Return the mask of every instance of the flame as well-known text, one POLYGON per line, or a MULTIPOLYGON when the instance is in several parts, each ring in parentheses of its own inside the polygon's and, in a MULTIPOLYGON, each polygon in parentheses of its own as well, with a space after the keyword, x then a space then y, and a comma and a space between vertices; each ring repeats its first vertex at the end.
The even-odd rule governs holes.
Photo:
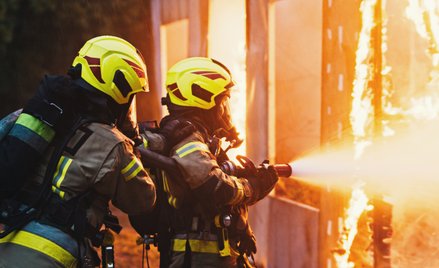
MULTIPOLYGON (((439 114, 439 52, 438 48, 439 40, 439 0, 409 0, 409 5, 406 10, 406 14, 414 23, 418 34, 428 42, 429 49, 427 51, 431 58, 431 67, 430 78, 425 87, 426 95, 410 98, 408 108, 394 107, 390 100, 393 93, 390 83, 391 66, 386 66, 385 56, 387 49, 386 27, 383 21, 382 42, 382 76, 383 80, 382 97, 382 105, 383 113, 387 115, 400 115, 410 123, 414 123, 418 120, 432 120, 438 118, 439 114)), ((377 1, 362 1, 362 18, 363 26, 359 42, 356 60, 356 73, 353 91, 353 106, 351 114, 351 122, 353 130, 355 147, 355 159, 359 159, 365 147, 372 143, 368 138, 366 130, 373 118, 373 109, 371 91, 367 86, 372 74, 374 66, 368 62, 371 52, 370 32, 374 25, 373 7, 377 1), (368 9, 363 8, 368 4, 368 9)), ((348 261, 353 240, 358 232, 357 227, 358 220, 364 210, 370 210, 367 197, 362 189, 362 185, 358 184, 352 191, 352 195, 343 224, 343 230, 339 239, 341 249, 344 254, 334 255, 338 267, 354 267, 353 263, 348 261)), ((389 120, 382 120, 383 126, 382 136, 395 135, 396 131, 391 128, 389 120)))
POLYGON ((366 138, 366 128, 371 123, 373 111, 372 94, 371 90, 368 86, 369 81, 372 79, 374 65, 369 64, 369 60, 372 54, 371 41, 371 32, 375 25, 374 20, 374 10, 377 0, 363 0, 360 7, 360 10, 362 14, 362 28, 360 33, 356 55, 355 74, 355 79, 353 83, 353 90, 352 95, 353 99, 352 104, 352 109, 350 115, 350 120, 354 137, 355 137, 355 143, 361 143, 364 138, 366 138))
MULTIPOLYGON (((432 69, 430 73, 430 78, 427 84, 425 85, 426 93, 420 96, 410 98, 407 107, 394 107, 389 99, 392 93, 388 83, 382 83, 388 87, 383 88, 383 113, 390 116, 401 115, 404 121, 415 122, 415 120, 433 120, 439 117, 439 52, 438 48, 439 40, 439 0, 408 0, 409 3, 405 11, 406 16, 414 23, 417 33, 428 42, 429 49, 427 51, 431 59, 432 69)), ((389 126, 390 121, 383 121, 384 132, 383 135, 386 136, 395 135, 396 131, 389 126)), ((388 72, 382 76, 385 80, 388 72)), ((386 66, 385 68, 390 68, 386 66)))
MULTIPOLYGON (((246 37, 245 32, 246 28, 245 17, 245 1, 241 0, 211 0, 209 6, 210 11, 209 20, 209 56, 218 60, 226 65, 231 72, 236 84, 231 93, 230 104, 233 122, 237 130, 240 134, 240 139, 245 139, 246 121, 246 37)), ((232 161, 237 155, 245 155, 246 149, 245 142, 240 147, 229 151, 228 155, 232 161)))
MULTIPOLYGON (((353 83, 352 100, 352 109, 350 115, 350 119, 354 140, 355 152, 354 159, 359 159, 363 153, 365 148, 371 144, 370 134, 366 132, 373 121, 374 108, 373 105, 373 96, 371 88, 368 86, 373 77, 374 66, 370 61, 373 54, 371 39, 372 30, 375 26, 375 7, 378 0, 363 0, 360 7, 362 22, 362 26, 360 34, 356 53, 355 78, 353 83)), ((358 231, 357 227, 358 221, 363 212, 367 209, 368 199, 363 189, 364 183, 359 182, 353 189, 347 210, 345 211, 346 215, 343 221, 343 228, 338 241, 340 249, 339 254, 334 255, 338 267, 346 268, 349 267, 354 267, 354 263, 348 261, 353 241, 358 231)))
POLYGON ((410 19, 415 23, 416 29, 419 35, 429 41, 430 48, 437 54, 439 37, 439 19, 437 14, 439 5, 439 0, 409 0, 409 5, 406 9, 406 16, 410 19))
POLYGON ((335 259, 337 263, 337 267, 342 268, 354 267, 353 263, 348 261, 352 244, 354 239, 358 232, 357 224, 360 217, 365 210, 369 210, 372 208, 368 204, 369 200, 362 188, 363 188, 364 184, 359 183, 358 185, 354 186, 348 208, 346 211, 346 216, 343 221, 343 229, 341 233, 341 237, 344 243, 341 244, 340 248, 344 254, 338 254, 334 255, 335 259))
POLYGON ((428 53, 431 58, 432 68, 429 81, 426 86, 427 94, 424 96, 410 99, 410 107, 400 113, 410 116, 416 119, 432 120, 439 116, 439 50, 438 46, 439 42, 439 0, 409 0, 409 4, 406 10, 407 17, 412 20, 415 25, 417 33, 423 38, 427 40, 429 46, 428 53))
MULTIPOLYGON (((240 134, 240 138, 245 140, 246 136, 246 83, 246 57, 245 42, 241 42, 237 50, 239 53, 235 55, 236 63, 232 66, 231 71, 233 73, 235 81, 237 85, 233 90, 231 100, 231 111, 234 124, 237 130, 240 134)), ((234 149, 230 151, 229 156, 233 161, 237 155, 246 155, 246 146, 245 142, 238 148, 234 149)))

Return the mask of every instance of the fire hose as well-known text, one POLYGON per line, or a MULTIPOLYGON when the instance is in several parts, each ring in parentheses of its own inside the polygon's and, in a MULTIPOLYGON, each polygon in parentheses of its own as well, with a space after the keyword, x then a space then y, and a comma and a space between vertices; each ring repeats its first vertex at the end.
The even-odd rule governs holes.
MULTIPOLYGON (((272 166, 280 177, 290 177, 292 174, 292 167, 287 164, 279 164, 269 165, 267 161, 265 161, 257 167, 254 164, 250 159, 244 156, 237 156, 236 159, 240 162, 240 166, 229 160, 223 162, 219 164, 220 168, 228 175, 247 178, 250 176, 257 174, 258 170, 265 169, 272 166)), ((176 162, 173 158, 165 156, 150 150, 138 147, 138 150, 141 156, 141 161, 145 168, 157 168, 167 172, 169 180, 175 180, 181 177, 181 172, 176 162)), ((219 227, 223 227, 219 230, 225 230, 222 228, 229 226, 231 222, 232 215, 227 213, 222 213, 215 218, 215 224, 219 227)), ((140 243, 144 243, 148 245, 156 240, 147 241, 144 237, 140 239, 140 243)))
MULTIPOLYGON (((251 176, 255 174, 261 169, 265 169, 269 166, 273 166, 277 173, 279 177, 290 177, 292 174, 292 169, 291 165, 287 164, 268 164, 268 162, 263 162, 260 166, 256 167, 252 161, 248 157, 242 156, 237 156, 236 158, 239 162, 242 165, 240 166, 229 160, 225 161, 220 164, 220 168, 227 174, 232 176, 241 177, 247 177, 251 176)), ((153 167, 161 169, 165 171, 169 174, 171 178, 179 177, 181 173, 174 159, 160 154, 150 150, 142 148, 138 148, 141 155, 142 164, 147 168, 153 168, 153 167)))
POLYGON ((238 177, 244 177, 244 178, 255 175, 259 170, 265 169, 269 166, 273 166, 277 173, 279 177, 290 177, 292 174, 292 167, 288 164, 274 164, 270 165, 268 162, 264 162, 257 168, 252 161, 248 157, 239 155, 236 158, 241 165, 240 167, 232 161, 228 160, 220 164, 220 167, 226 174, 238 177))

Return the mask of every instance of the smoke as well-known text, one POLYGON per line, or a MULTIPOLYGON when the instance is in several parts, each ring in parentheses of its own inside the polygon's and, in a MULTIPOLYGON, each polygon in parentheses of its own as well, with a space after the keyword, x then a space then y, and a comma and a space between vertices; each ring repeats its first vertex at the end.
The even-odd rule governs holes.
POLYGON ((439 267, 439 226, 437 222, 439 218, 439 121, 430 121, 427 126, 418 123, 416 127, 398 131, 398 137, 388 137, 380 141, 375 141, 368 146, 360 159, 354 160, 352 149, 342 149, 322 154, 315 154, 292 162, 293 174, 297 179, 311 183, 347 189, 360 181, 365 182, 365 191, 369 196, 382 194, 389 197, 393 205, 393 219, 392 223, 394 230, 392 242, 392 262, 395 267, 439 267))

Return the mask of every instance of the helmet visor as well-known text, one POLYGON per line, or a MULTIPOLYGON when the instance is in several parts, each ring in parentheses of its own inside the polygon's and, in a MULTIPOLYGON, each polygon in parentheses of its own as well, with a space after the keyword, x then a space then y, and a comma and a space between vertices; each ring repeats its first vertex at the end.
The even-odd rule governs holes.
POLYGON ((133 139, 138 135, 138 128, 136 110, 136 103, 135 96, 133 96, 133 98, 130 104, 126 104, 126 109, 127 109, 125 113, 123 112, 121 113, 121 117, 119 118, 117 127, 118 127, 120 131, 130 138, 133 139))
POLYGON ((234 127, 232 120, 232 116, 230 107, 229 96, 225 95, 219 105, 218 110, 218 118, 221 123, 221 127, 225 130, 227 131, 234 127))

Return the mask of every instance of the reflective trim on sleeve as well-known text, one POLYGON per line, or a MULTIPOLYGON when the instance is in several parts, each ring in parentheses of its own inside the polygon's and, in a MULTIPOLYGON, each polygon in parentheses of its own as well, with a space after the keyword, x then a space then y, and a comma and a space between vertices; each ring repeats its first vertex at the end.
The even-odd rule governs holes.
MULTIPOLYGON (((190 249, 191 247, 191 252, 208 253, 215 254, 219 254, 218 242, 217 241, 195 240, 189 239, 190 249)), ((186 239, 173 239, 172 241, 173 243, 172 250, 176 252, 185 252, 186 246, 186 239)))
POLYGON ((236 185, 236 191, 234 195, 232 200, 227 204, 231 205, 234 205, 239 203, 243 200, 244 196, 244 187, 239 179, 235 177, 233 177, 235 185, 236 185))
POLYGON ((53 192, 61 197, 61 199, 64 199, 65 193, 65 192, 56 187, 52 185, 52 192, 53 192))
POLYGON ((50 127, 44 123, 40 120, 28 114, 24 113, 21 113, 16 122, 16 124, 21 125, 31 130, 38 135, 44 139, 48 142, 51 142, 55 135, 55 131, 50 127))
POLYGON ((42 154, 48 146, 49 144, 46 140, 28 128, 19 124, 15 124, 12 128, 8 134, 8 135, 16 138, 20 140, 28 145, 38 152, 42 154))
POLYGON ((195 151, 201 151, 210 152, 208 146, 205 144, 201 142, 197 141, 193 142, 191 142, 184 145, 176 150, 177 155, 181 158, 195 151))
POLYGON ((166 193, 170 193, 170 189, 169 187, 166 173, 162 170, 161 172, 164 190, 166 193))
POLYGON ((177 198, 169 194, 168 197, 168 202, 172 207, 177 208, 178 208, 177 203, 177 198))
POLYGON ((124 177, 126 182, 130 180, 136 176, 143 170, 143 166, 142 165, 138 160, 137 158, 134 158, 126 167, 121 170, 121 173, 124 177))
POLYGON ((134 158, 126 167, 121 170, 121 174, 123 174, 127 172, 128 170, 136 164, 136 159, 134 158))
POLYGON ((130 175, 126 176, 125 175, 125 180, 128 181, 132 179, 133 178, 138 175, 139 172, 143 170, 142 166, 138 166, 130 175))
POLYGON ((0 240, 0 243, 11 243, 23 246, 34 250, 51 257, 66 267, 76 267, 77 261, 75 257, 69 252, 60 246, 53 242, 45 238, 29 232, 25 231, 15 231, 0 240))
POLYGON ((65 177, 65 175, 68 169, 72 162, 72 159, 64 156, 61 156, 61 157, 58 163, 56 172, 55 173, 53 179, 53 185, 54 185, 58 188, 60 188, 61 184, 65 177))
POLYGON ((64 200, 65 192, 60 189, 62 183, 65 178, 67 171, 73 160, 73 159, 63 156, 62 155, 58 162, 57 166, 56 171, 54 174, 52 182, 52 192, 53 192, 58 195, 64 200))
POLYGON ((148 140, 146 139, 142 136, 142 142, 143 148, 148 148, 148 140))
POLYGON ((178 199, 171 194, 169 186, 167 177, 164 171, 162 171, 162 179, 164 191, 167 194, 168 198, 168 202, 172 207, 177 208, 179 207, 178 199))

